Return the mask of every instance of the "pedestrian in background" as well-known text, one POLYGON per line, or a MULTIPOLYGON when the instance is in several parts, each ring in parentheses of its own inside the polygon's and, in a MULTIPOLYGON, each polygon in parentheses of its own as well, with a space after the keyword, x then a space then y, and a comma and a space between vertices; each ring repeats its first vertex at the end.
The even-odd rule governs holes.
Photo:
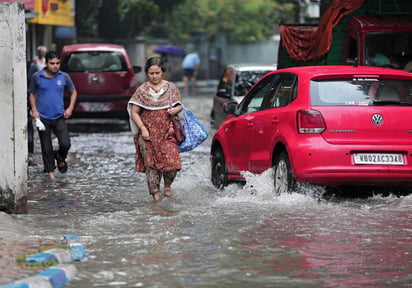
POLYGON ((193 96, 196 92, 196 82, 200 67, 200 58, 196 51, 193 45, 190 45, 187 49, 188 54, 185 56, 182 62, 183 73, 184 91, 185 95, 189 95, 189 80, 192 93, 193 96))
POLYGON ((33 58, 33 62, 37 64, 38 70, 40 70, 45 67, 45 61, 46 63, 45 56, 48 50, 47 47, 42 45, 37 47, 37 55, 33 58))
MULTIPOLYGON (((27 61, 26 71, 27 73, 27 90, 29 87, 31 78, 34 73, 40 70, 45 67, 45 56, 47 52, 47 47, 42 45, 37 47, 37 54, 31 61, 27 61)), ((28 149, 29 155, 34 153, 34 134, 33 119, 31 114, 31 110, 29 100, 29 93, 27 93, 28 107, 28 149)))
POLYGON ((56 161, 58 170, 62 173, 67 172, 67 165, 66 158, 71 145, 68 128, 65 120, 71 116, 77 97, 77 92, 73 83, 69 75, 64 72, 60 71, 60 60, 58 54, 53 51, 48 51, 45 56, 45 67, 33 75, 30 84, 29 92, 30 94, 30 104, 32 111, 32 115, 36 122, 39 134, 44 168, 44 172, 48 173, 50 179, 54 179, 55 175, 56 161), (64 103, 64 90, 70 91, 70 101, 69 105, 65 110, 64 103), (57 136, 59 146, 57 151, 53 151, 52 132, 57 136))
MULTIPOLYGON (((29 92, 27 92, 27 112, 28 124, 27 122, 28 143, 28 151, 30 156, 34 151, 34 133, 33 120, 31 115, 31 111, 29 98, 30 96, 29 92)), ((27 89, 29 89, 31 79, 34 74, 34 73, 38 72, 38 68, 36 64, 32 61, 28 61, 26 62, 27 82, 27 89)))
POLYGON ((181 95, 177 86, 173 83, 163 79, 163 75, 166 70, 165 64, 160 57, 153 57, 148 59, 145 65, 145 72, 148 80, 139 86, 129 101, 128 106, 128 110, 131 120, 130 122, 136 149, 135 161, 135 171, 145 173, 149 191, 155 201, 161 200, 160 191, 160 184, 162 176, 164 181, 164 195, 168 197, 172 197, 172 191, 171 186, 177 174, 177 171, 181 170, 180 150, 174 132, 171 117, 176 115, 182 111, 181 95))

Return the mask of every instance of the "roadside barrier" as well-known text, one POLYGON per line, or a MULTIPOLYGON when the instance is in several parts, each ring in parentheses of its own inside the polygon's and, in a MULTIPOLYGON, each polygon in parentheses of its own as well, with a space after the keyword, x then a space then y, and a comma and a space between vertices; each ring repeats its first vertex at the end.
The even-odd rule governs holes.
POLYGON ((86 251, 82 244, 78 242, 80 236, 73 234, 64 234, 64 240, 70 249, 66 249, 58 248, 46 250, 27 257, 26 258, 26 262, 31 263, 35 263, 58 262, 59 264, 48 268, 34 276, 22 279, 6 285, 0 285, 0 288, 60 288, 67 284, 74 276, 77 270, 75 265, 71 264, 63 264, 63 263, 83 261, 86 256, 86 251))

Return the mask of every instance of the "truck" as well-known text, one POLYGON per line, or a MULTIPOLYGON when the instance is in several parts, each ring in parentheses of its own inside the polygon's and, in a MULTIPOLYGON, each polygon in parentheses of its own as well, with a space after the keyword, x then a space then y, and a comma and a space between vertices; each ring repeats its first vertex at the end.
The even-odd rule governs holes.
POLYGON ((412 0, 334 0, 332 1, 323 1, 321 5, 319 23, 311 24, 279 24, 280 40, 278 54, 278 69, 297 66, 322 65, 343 65, 388 67, 412 72, 412 0))

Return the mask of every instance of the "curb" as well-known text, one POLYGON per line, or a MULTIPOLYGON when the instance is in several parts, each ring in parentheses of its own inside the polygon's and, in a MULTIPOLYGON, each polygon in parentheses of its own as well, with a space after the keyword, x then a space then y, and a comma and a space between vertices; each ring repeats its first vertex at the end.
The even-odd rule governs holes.
POLYGON ((80 243, 76 242, 79 236, 72 234, 65 234, 64 237, 65 242, 69 245, 70 249, 69 250, 63 249, 51 249, 26 257, 26 262, 33 263, 42 263, 54 261, 58 262, 59 264, 48 268, 34 276, 22 279, 6 285, 0 285, 0 288, 60 288, 67 284, 74 276, 77 270, 75 265, 71 264, 61 264, 74 261, 82 261, 86 256, 86 250, 80 243))
POLYGON ((83 261, 86 256, 86 251, 82 244, 78 243, 77 240, 79 237, 78 235, 74 234, 65 234, 64 237, 65 240, 68 244, 70 248, 71 257, 72 261, 83 261))
POLYGON ((71 264, 65 265, 61 264, 49 268, 39 273, 35 276, 26 278, 7 285, 0 286, 2 288, 58 288, 62 287, 68 283, 72 279, 74 275, 77 270, 75 265, 71 264))

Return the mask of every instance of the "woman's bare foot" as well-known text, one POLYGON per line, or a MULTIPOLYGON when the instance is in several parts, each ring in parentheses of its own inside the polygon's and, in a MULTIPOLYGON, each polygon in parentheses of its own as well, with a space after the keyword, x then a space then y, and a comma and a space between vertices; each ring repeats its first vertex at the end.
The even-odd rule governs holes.
POLYGON ((161 192, 155 192, 157 193, 153 193, 152 196, 154 201, 156 202, 161 200, 160 193, 161 192))
POLYGON ((165 187, 164 190, 164 195, 167 197, 172 197, 173 195, 172 191, 170 187, 165 187))
POLYGON ((55 179, 55 174, 56 173, 52 172, 47 173, 49 174, 49 178, 51 179, 55 179))

